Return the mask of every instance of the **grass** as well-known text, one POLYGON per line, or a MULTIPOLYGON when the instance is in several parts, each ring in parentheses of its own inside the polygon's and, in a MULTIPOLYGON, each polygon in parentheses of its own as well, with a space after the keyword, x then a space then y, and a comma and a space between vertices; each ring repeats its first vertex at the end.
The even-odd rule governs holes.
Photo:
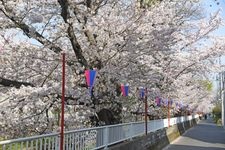
POLYGON ((222 126, 222 119, 218 119, 216 123, 218 126, 222 126))
POLYGON ((219 126, 222 126, 222 121, 220 117, 216 117, 216 115, 213 119, 215 123, 219 126))

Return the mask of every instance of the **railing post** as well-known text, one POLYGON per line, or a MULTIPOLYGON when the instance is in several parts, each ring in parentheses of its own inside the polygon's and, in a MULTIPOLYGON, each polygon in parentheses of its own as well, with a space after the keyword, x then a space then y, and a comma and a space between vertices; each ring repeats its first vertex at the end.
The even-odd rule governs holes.
POLYGON ((104 149, 108 149, 109 139, 109 128, 107 127, 105 127, 103 131, 103 143, 105 147, 104 148, 104 149))
POLYGON ((133 127, 133 123, 131 123, 130 126, 130 131, 129 129, 130 135, 129 133, 130 137, 130 139, 131 141, 134 135, 134 133, 133 129, 134 131, 133 127))
POLYGON ((55 139, 55 149, 59 149, 60 141, 60 132, 59 134, 55 139))

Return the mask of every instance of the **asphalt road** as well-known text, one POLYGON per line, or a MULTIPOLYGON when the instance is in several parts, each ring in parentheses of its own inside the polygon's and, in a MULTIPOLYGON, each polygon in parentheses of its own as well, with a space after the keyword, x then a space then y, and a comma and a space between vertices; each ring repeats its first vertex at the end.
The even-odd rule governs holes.
POLYGON ((211 118, 210 118, 206 120, 201 120, 199 124, 196 126, 190 129, 181 136, 171 143, 170 145, 163 149, 164 150, 225 150, 225 129, 214 124, 211 118))

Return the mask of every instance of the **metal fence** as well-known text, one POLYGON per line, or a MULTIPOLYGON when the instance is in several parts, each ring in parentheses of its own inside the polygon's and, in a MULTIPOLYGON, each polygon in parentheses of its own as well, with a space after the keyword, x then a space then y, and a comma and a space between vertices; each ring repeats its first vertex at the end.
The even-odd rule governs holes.
MULTIPOLYGON (((144 122, 131 122, 133 123, 128 123, 113 125, 99 127, 83 129, 70 131, 65 132, 64 137, 64 150, 86 150, 95 149, 106 148, 110 145, 118 143, 122 141, 128 140, 138 136, 144 135, 145 131, 145 126, 144 122)), ((0 142, 0 150, 59 150, 60 137, 60 133, 52 133, 54 134, 49 134, 25 138, 3 141, 0 142)), ((159 120, 152 120, 148 122, 148 132, 153 132, 168 126, 168 119, 161 119, 159 120)), ((191 120, 198 117, 198 115, 193 116, 170 118, 170 125, 172 125, 186 121, 191 120)))

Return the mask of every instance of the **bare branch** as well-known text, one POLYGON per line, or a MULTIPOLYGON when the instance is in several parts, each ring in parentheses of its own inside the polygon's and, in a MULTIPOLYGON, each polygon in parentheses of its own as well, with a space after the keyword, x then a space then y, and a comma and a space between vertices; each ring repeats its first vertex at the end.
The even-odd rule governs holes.
POLYGON ((14 16, 9 13, 8 13, 4 10, 0 8, 0 11, 3 12, 4 15, 9 19, 19 28, 30 38, 34 38, 35 39, 42 44, 46 46, 47 45, 49 46, 50 44, 50 49, 54 51, 55 53, 59 53, 63 50, 60 47, 56 46, 51 42, 44 37, 39 33, 36 31, 32 31, 32 29, 26 24, 22 22, 21 22, 14 17, 14 16))
POLYGON ((7 79, 0 77, 0 84, 7 87, 13 87, 20 88, 23 84, 25 86, 29 86, 33 87, 35 86, 31 83, 26 82, 22 82, 14 80, 7 79))

